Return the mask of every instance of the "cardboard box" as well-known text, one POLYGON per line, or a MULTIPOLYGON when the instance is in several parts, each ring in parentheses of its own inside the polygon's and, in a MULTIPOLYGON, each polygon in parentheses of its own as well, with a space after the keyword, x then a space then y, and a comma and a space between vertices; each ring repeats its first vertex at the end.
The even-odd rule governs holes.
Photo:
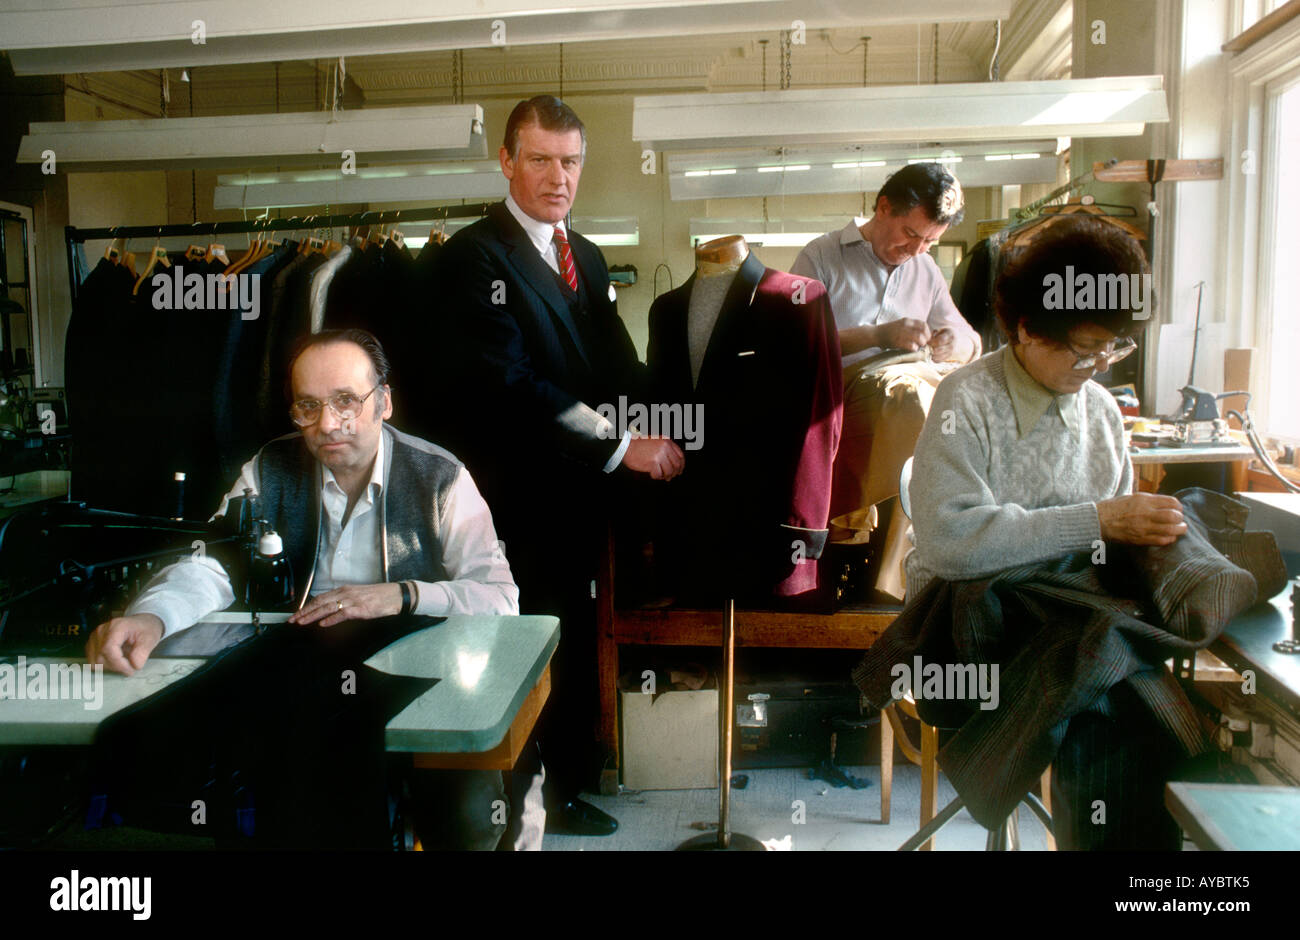
POLYGON ((668 691, 653 695, 642 692, 639 687, 627 688, 620 685, 623 784, 630 789, 671 789, 716 788, 718 784, 718 691, 714 687, 692 691, 668 691))

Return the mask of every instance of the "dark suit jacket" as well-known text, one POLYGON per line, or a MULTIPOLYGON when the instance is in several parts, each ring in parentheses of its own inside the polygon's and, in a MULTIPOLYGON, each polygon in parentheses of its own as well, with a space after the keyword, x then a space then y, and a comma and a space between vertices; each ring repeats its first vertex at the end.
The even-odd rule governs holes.
POLYGON ((650 311, 649 364, 652 400, 703 410, 702 448, 686 451, 686 472, 669 486, 689 561, 684 570, 705 572, 739 596, 749 593, 794 595, 816 587, 815 565, 796 562, 799 542, 806 559, 817 559, 826 539, 832 468, 842 426, 842 387, 838 336, 824 287, 819 282, 769 269, 752 252, 737 272, 715 324, 695 387, 691 383, 687 320, 694 279, 656 299, 650 311))
POLYGON ((441 425, 430 431, 466 462, 493 510, 505 541, 560 539, 559 525, 580 541, 574 526, 589 534, 592 515, 607 479, 602 470, 620 443, 594 408, 602 404, 617 405, 619 395, 640 398, 645 369, 609 295, 608 271, 598 247, 570 228, 567 232, 578 274, 580 304, 550 269, 504 203, 498 203, 481 220, 453 236, 439 252, 431 287, 438 322, 436 346, 442 351, 439 392, 441 425))

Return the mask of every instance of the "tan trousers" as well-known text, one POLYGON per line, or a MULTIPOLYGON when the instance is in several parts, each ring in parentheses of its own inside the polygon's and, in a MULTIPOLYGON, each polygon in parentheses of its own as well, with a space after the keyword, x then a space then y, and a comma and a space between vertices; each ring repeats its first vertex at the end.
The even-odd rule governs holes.
MULTIPOLYGON (((844 411, 842 437, 833 472, 830 536, 832 542, 866 543, 877 521, 876 504, 896 496, 902 466, 913 452, 941 376, 930 364, 916 361, 865 372, 853 365, 844 370, 844 411)), ((907 520, 900 511, 893 512, 878 570, 876 589, 901 600, 905 592, 903 561, 907 548, 907 520)))

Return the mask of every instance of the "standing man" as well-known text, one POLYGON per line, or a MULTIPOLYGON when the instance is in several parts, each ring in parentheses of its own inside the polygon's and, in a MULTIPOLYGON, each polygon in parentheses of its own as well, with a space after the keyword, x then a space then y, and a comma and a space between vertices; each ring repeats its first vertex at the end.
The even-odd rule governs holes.
MULTIPOLYGON (((939 267, 928 252, 950 225, 961 223, 964 199, 959 182, 938 163, 911 164, 891 175, 878 193, 873 217, 860 225, 855 218, 845 228, 815 238, 799 254, 790 272, 822 281, 827 289, 838 328, 844 368, 844 426, 834 471, 830 541, 865 544, 877 522, 875 505, 897 494, 901 467, 912 454, 944 367, 932 364, 971 362, 982 352, 979 337, 954 305, 939 267), (919 361, 874 368, 869 359, 887 349, 928 353, 919 361)), ((906 549, 906 522, 895 512, 886 534, 875 589, 902 599, 902 559, 906 549)))
POLYGON ((510 194, 483 219, 454 236, 440 251, 438 284, 444 291, 444 380, 453 383, 458 409, 450 435, 484 489, 520 587, 520 608, 527 613, 550 613, 561 617, 562 639, 553 664, 553 692, 539 734, 547 780, 547 827, 553 831, 603 836, 616 830, 617 821, 577 797, 580 790, 595 784, 604 757, 596 746, 597 687, 594 584, 613 488, 633 475, 667 481, 683 470, 683 452, 670 439, 641 437, 614 427, 595 410, 600 405, 641 399, 645 371, 617 310, 605 262, 598 248, 566 225, 586 156, 585 127, 574 111, 556 97, 539 96, 518 103, 509 117, 499 158, 510 194))

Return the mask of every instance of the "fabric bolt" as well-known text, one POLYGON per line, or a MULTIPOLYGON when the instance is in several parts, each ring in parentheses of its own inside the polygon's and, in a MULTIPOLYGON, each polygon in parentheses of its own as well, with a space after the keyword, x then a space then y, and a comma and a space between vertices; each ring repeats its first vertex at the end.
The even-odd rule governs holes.
POLYGON ((650 309, 648 363, 652 385, 650 402, 673 413, 704 417, 695 440, 687 440, 681 428, 671 431, 683 444, 687 470, 665 487, 663 532, 660 537, 682 593, 718 600, 728 597, 756 599, 799 595, 817 587, 817 560, 825 543, 833 461, 839 443, 842 413, 838 334, 821 284, 765 267, 752 251, 732 278, 723 297, 696 382, 691 379, 690 317, 697 277, 657 298, 650 309))

